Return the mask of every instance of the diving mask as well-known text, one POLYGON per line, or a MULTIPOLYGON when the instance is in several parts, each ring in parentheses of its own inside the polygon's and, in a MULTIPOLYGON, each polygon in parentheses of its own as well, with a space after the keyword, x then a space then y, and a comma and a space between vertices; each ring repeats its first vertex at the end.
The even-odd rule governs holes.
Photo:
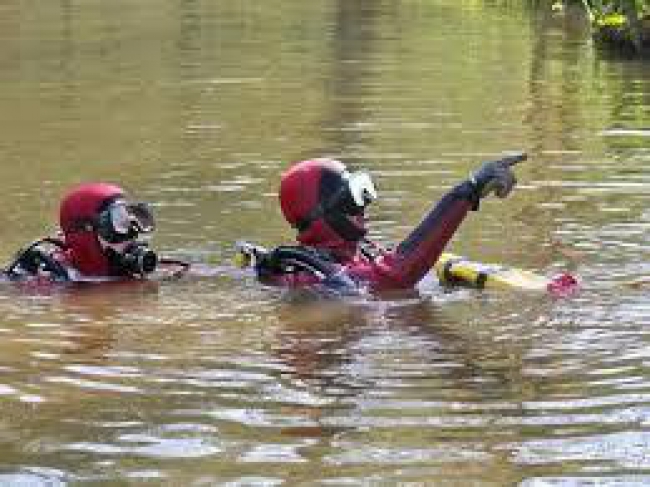
POLYGON ((118 243, 133 239, 142 233, 148 233, 154 230, 155 224, 153 214, 149 205, 141 202, 133 203, 125 201, 120 199, 113 202, 99 214, 97 221, 97 232, 104 240, 110 243, 118 243))
POLYGON ((346 214, 355 215, 361 214, 366 207, 377 198, 377 192, 373 182, 369 173, 365 171, 350 172, 345 171, 341 176, 345 184, 341 188, 329 201, 327 205, 328 209, 334 209, 339 210, 346 214))

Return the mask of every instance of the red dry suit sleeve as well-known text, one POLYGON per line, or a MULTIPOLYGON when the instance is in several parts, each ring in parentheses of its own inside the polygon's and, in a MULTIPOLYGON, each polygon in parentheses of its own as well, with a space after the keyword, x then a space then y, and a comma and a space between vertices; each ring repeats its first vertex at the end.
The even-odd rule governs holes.
POLYGON ((407 289, 416 285, 430 270, 440 256, 449 241, 465 218, 469 210, 476 208, 477 198, 474 186, 469 182, 464 182, 451 190, 435 205, 412 232, 392 251, 386 253, 379 257, 374 266, 374 275, 368 276, 371 286, 378 290, 399 289, 407 289))

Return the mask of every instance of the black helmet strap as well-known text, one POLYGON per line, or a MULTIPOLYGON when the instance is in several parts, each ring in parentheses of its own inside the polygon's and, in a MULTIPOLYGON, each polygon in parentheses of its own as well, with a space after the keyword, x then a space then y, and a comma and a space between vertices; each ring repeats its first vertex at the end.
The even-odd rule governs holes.
MULTIPOLYGON (((329 171, 323 171, 319 187, 319 204, 303 218, 297 221, 293 226, 300 232, 306 231, 315 221, 321 218, 339 235, 346 240, 355 242, 360 240, 366 235, 367 231, 354 224, 349 218, 353 213, 346 209, 350 207, 347 183, 339 172, 329 171)), ((358 214, 363 214, 363 208, 359 208, 358 214)))

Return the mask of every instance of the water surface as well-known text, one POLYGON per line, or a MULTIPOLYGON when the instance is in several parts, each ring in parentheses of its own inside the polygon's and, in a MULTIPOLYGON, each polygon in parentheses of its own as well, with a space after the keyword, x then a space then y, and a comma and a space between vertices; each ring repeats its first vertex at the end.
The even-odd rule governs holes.
POLYGON ((7 261, 21 244, 56 229, 57 203, 68 187, 83 180, 111 180, 154 204, 160 225, 153 243, 168 254, 213 266, 213 274, 181 282, 25 294, 8 288, 0 292, 0 483, 11 485, 125 484, 206 485, 392 485, 398 482, 432 485, 575 485, 581 481, 640 486, 650 481, 649 289, 627 284, 649 274, 647 234, 650 229, 649 72, 645 63, 608 59, 595 52, 581 20, 471 2, 348 1, 268 2, 185 0, 173 3, 156 1, 60 1, 36 5, 8 1, 0 7, 0 179, 3 196, 1 253, 7 261), (531 161, 517 170, 521 186, 509 201, 488 201, 464 223, 451 248, 479 260, 503 262, 549 274, 567 269, 581 276, 585 290, 567 301, 508 293, 444 292, 430 279, 416 296, 377 299, 367 297, 332 303, 286 297, 230 266, 234 240, 247 239, 271 246, 294 238, 277 209, 277 178, 290 161, 327 154, 371 170, 382 195, 371 211, 373 237, 382 243, 399 240, 435 200, 484 159, 518 148, 529 151, 531 161))

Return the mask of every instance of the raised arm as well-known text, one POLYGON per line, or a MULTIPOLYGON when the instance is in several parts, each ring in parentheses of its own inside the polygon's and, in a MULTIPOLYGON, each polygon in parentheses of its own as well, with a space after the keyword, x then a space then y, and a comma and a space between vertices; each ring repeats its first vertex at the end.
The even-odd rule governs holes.
POLYGON ((485 162, 469 179, 453 188, 434 206, 410 234, 391 252, 383 256, 378 264, 378 270, 382 276, 376 280, 379 288, 411 288, 426 275, 437 260, 469 211, 478 209, 479 201, 484 197, 494 192, 500 198, 506 198, 516 183, 511 167, 527 158, 525 154, 516 154, 494 161, 485 162))

